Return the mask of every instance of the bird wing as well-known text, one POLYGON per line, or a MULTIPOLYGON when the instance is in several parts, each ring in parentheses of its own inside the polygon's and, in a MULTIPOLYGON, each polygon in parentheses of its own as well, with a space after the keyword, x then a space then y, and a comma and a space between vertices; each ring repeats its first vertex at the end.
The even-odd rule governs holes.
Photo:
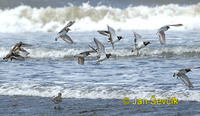
POLYGON ((19 48, 14 51, 13 52, 13 53, 21 56, 25 58, 28 57, 28 56, 30 53, 26 51, 26 50, 22 48, 19 48))
POLYGON ((183 81, 186 86, 194 88, 188 77, 184 74, 181 74, 179 78, 183 81))
POLYGON ((173 24, 171 25, 165 25, 168 26, 183 26, 183 24, 173 24))
POLYGON ((88 45, 89 47, 93 49, 93 51, 97 52, 98 53, 97 49, 93 48, 92 46, 88 45))
POLYGON ((200 67, 190 67, 190 69, 200 69, 200 67))
POLYGON ((59 32, 59 33, 63 32, 63 31, 75 23, 75 21, 71 21, 60 31, 59 32))
POLYGON ((76 21, 70 21, 64 28, 72 26, 75 22, 76 21))
POLYGON ((70 44, 74 44, 73 40, 66 34, 65 34, 60 37, 66 42, 70 44))
POLYGON ((200 67, 196 67, 193 69, 200 69, 200 67))
POLYGON ((136 46, 141 42, 143 42, 142 39, 141 35, 138 34, 134 32, 134 35, 135 39, 134 37, 135 46, 136 46))
POLYGON ((22 47, 29 47, 34 45, 22 43, 21 46, 22 47))
POLYGON ((101 58, 102 57, 106 57, 105 49, 104 45, 95 38, 94 37, 94 41, 97 47, 98 56, 101 58))
MULTIPOLYGON (((87 51, 86 51, 79 53, 82 54, 91 53, 95 53, 97 51, 91 50, 87 51)), ((93 49, 94 49, 94 48, 93 47, 93 49)), ((95 50, 96 50, 96 49, 95 48, 95 50)))
POLYGON ((105 36, 111 37, 110 36, 110 35, 109 31, 96 31, 105 36))
POLYGON ((112 44, 113 44, 113 38, 116 36, 115 31, 115 30, 108 25, 107 26, 108 30, 110 34, 110 38, 109 39, 112 44))
POLYGON ((164 31, 159 31, 158 34, 160 43, 163 45, 166 45, 165 36, 165 35, 164 31))

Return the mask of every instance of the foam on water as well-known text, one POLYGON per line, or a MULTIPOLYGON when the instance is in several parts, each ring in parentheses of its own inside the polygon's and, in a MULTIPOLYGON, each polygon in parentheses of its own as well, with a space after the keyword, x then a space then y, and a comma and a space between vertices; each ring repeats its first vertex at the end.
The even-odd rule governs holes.
MULTIPOLYGON (((150 56, 157 57, 189 57, 187 58, 198 57, 199 59, 200 47, 191 47, 179 46, 177 47, 169 47, 159 48, 148 47, 144 49, 140 50, 140 57, 150 56)), ((30 59, 66 59, 70 58, 70 59, 82 52, 89 50, 91 49, 82 49, 70 48, 72 49, 67 48, 63 49, 55 49, 41 48, 37 48, 35 49, 25 49, 30 53, 29 55, 30 59)), ((131 52, 132 49, 130 48, 120 48, 118 49, 106 49, 107 54, 108 53, 111 53, 113 58, 127 58, 136 57, 136 50, 135 52, 131 52)), ((0 47, 0 58, 2 58, 6 56, 9 52, 10 48, 0 47)), ((97 54, 95 53, 90 53, 92 54, 88 57, 96 57, 97 54)))
POLYGON ((55 95, 55 93, 62 92, 63 99, 64 98, 79 98, 100 99, 123 99, 124 97, 128 97, 133 100, 136 96, 139 99, 146 99, 150 100, 150 99, 154 94, 156 98, 165 99, 167 99, 167 97, 177 97, 175 98, 179 100, 190 101, 199 101, 200 103, 200 97, 199 99, 200 92, 196 89, 197 90, 192 90, 184 88, 185 87, 182 84, 178 84, 177 88, 178 89, 170 90, 166 90, 144 87, 131 87, 125 88, 127 87, 120 88, 112 86, 113 87, 108 87, 102 86, 89 88, 87 87, 81 87, 73 88, 57 86, 44 86, 36 85, 16 84, 17 85, 11 84, 13 85, 8 84, 4 84, 0 86, 0 95, 17 95, 30 96, 51 97, 55 95), (184 87, 182 87, 178 87, 179 85, 184 87))
POLYGON ((174 4, 165 5, 153 7, 143 6, 136 6, 132 7, 130 6, 124 9, 115 8, 104 6, 99 6, 95 7, 91 6, 87 3, 86 3, 81 6, 77 7, 73 6, 58 8, 47 7, 45 8, 33 8, 29 6, 22 5, 12 9, 8 9, 0 10, 0 17, 1 21, 0 23, 1 29, 0 27, 0 32, 36 32, 41 31, 45 32, 50 31, 58 31, 66 25, 70 20, 74 20, 77 22, 70 28, 74 31, 95 31, 99 29, 106 29, 106 25, 108 24, 117 30, 124 30, 143 29, 152 30, 157 29, 164 25, 168 24, 172 24, 181 23, 185 26, 174 29, 185 30, 199 30, 200 25, 199 21, 200 15, 200 4, 181 6, 174 4))
POLYGON ((184 85, 180 79, 177 79, 172 76, 174 72, 184 67, 199 67, 200 58, 199 35, 199 31, 170 31, 166 32, 167 45, 165 46, 160 45, 156 31, 140 31, 141 34, 146 40, 151 41, 152 44, 140 50, 141 56, 136 57, 136 52, 131 52, 134 44, 133 41, 133 31, 122 31, 116 34, 125 35, 125 39, 117 43, 114 50, 111 46, 107 44, 107 38, 101 37, 98 33, 90 32, 69 33, 70 37, 78 44, 72 45, 67 44, 61 40, 54 42, 54 40, 56 33, 16 33, 0 33, 0 46, 0 57, 1 59, 8 53, 12 46, 21 41, 33 45, 33 46, 25 48, 30 54, 26 61, 14 61, 8 62, 0 61, 0 95, 13 95, 32 96, 51 97, 56 96, 58 92, 62 93, 64 98, 70 98, 111 99, 121 99, 124 97, 129 97, 134 100, 134 97, 150 99, 153 94, 157 98, 175 97, 180 100, 196 101, 200 101, 198 96, 200 95, 199 88, 200 78, 198 78, 200 74, 199 70, 195 69, 188 73, 187 74, 194 87, 189 89, 188 87, 184 85), (113 54, 111 58, 103 62, 99 65, 95 65, 96 58, 96 54, 92 54, 88 59, 87 57, 84 65, 79 65, 76 58, 73 56, 90 49, 87 44, 96 47, 92 37, 96 37, 105 46, 106 52, 113 54))

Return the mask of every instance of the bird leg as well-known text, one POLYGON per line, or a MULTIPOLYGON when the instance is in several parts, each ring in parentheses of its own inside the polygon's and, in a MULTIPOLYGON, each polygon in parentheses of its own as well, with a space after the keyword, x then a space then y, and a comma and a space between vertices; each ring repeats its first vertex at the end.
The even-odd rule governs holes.
POLYGON ((65 42, 65 39, 62 35, 61 37, 65 42))
POLYGON ((114 50, 114 43, 112 43, 112 46, 114 50))
POLYGON ((177 76, 177 80, 179 76, 179 75, 178 73, 177 76))
POLYGON ((161 31, 161 35, 165 34, 164 33, 164 31, 161 31))
POLYGON ((137 50, 137 57, 139 54, 139 50, 137 50))

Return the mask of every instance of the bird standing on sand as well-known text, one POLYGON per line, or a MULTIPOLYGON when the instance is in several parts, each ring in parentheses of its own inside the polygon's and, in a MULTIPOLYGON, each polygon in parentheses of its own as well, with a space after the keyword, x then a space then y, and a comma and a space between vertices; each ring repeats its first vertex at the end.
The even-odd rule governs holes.
POLYGON ((55 39, 56 42, 58 39, 59 38, 61 38, 66 42, 70 44, 75 44, 73 41, 67 34, 70 29, 68 28, 71 26, 76 22, 74 21, 70 21, 59 33, 58 31, 57 37, 55 39))
MULTIPOLYGON (((63 94, 59 93, 58 92, 58 96, 53 99, 53 102, 56 104, 58 104, 62 102, 62 98, 61 95, 63 94)), ((59 108, 60 108, 59 104, 58 107, 59 108)), ((53 108, 56 109, 56 107, 53 108)))
POLYGON ((145 41, 143 41, 141 36, 138 34, 134 32, 134 38, 135 36, 134 41, 135 43, 135 47, 132 51, 132 52, 136 50, 137 50, 137 57, 139 54, 139 50, 143 48, 149 44, 152 44, 148 41, 143 42, 145 41))
POLYGON ((164 32, 168 30, 169 28, 170 30, 170 26, 183 26, 183 24, 175 24, 171 25, 168 25, 164 26, 159 29, 158 30, 157 35, 158 33, 160 43, 163 45, 166 45, 165 34, 164 32))
POLYGON ((61 95, 63 94, 59 93, 58 92, 58 96, 53 99, 54 103, 57 104, 61 103, 62 101, 61 95))

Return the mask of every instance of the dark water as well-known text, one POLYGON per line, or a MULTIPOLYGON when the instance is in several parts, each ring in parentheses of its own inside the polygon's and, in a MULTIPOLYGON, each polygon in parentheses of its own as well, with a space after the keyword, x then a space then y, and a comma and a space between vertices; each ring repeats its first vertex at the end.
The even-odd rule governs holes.
POLYGON ((1 103, 0 108, 0 114, 5 116, 6 115, 14 115, 16 116, 27 115, 47 116, 45 115, 52 116, 60 116, 81 115, 85 115, 89 116, 96 115, 110 115, 108 116, 121 115, 125 116, 132 115, 167 115, 171 116, 174 115, 179 116, 179 115, 183 116, 194 115, 198 116, 200 114, 199 105, 200 107, 200 102, 178 101, 178 104, 174 105, 151 105, 148 100, 148 105, 132 105, 134 104, 125 105, 123 104, 121 99, 106 99, 108 100, 102 99, 63 99, 62 103, 60 105, 61 109, 54 109, 55 104, 54 106, 52 99, 52 98, 31 97, 19 96, 0 96, 1 103))
POLYGON ((11 8, 16 7, 23 4, 26 5, 33 7, 45 7, 49 6, 54 7, 59 7, 68 6, 71 4, 73 4, 75 6, 79 6, 83 4, 84 3, 88 3, 92 6, 95 6, 102 5, 114 7, 121 8, 125 8, 129 6, 136 6, 140 5, 151 6, 162 5, 173 4, 186 5, 195 4, 199 2, 200 2, 199 0, 61 0, 57 1, 53 0, 0 0, 0 8, 11 8))

